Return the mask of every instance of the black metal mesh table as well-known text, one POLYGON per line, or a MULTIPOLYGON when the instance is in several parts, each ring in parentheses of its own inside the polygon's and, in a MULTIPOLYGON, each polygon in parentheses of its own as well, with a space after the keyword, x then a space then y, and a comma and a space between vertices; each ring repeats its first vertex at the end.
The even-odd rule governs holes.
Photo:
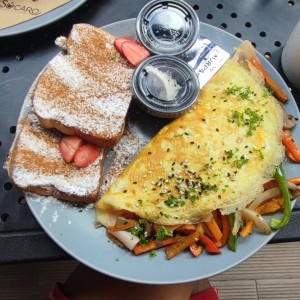
MULTIPOLYGON (((55 38, 61 35, 67 35, 74 23, 86 22, 99 27, 107 24, 126 19, 135 18, 140 10, 147 1, 143 0, 115 0, 105 1, 89 0, 74 12, 60 20, 45 27, 20 35, 0 38, 0 164, 4 165, 9 149, 14 137, 18 115, 26 94, 37 75, 52 57, 58 52, 58 48, 54 45, 55 38)), ((249 0, 245 1, 239 0, 193 0, 188 2, 198 14, 200 21, 222 29, 242 39, 249 39, 259 52, 267 58, 283 77, 280 61, 281 53, 289 35, 300 17, 300 1, 276 0, 249 0)), ((68 254, 61 249, 47 236, 31 213, 21 192, 15 189, 10 182, 5 169, 0 168, 0 263, 9 263, 29 261, 62 259, 69 258, 68 254)), ((270 243, 296 241, 300 241, 300 205, 299 200, 293 211, 291 220, 288 226, 282 230, 272 239, 270 243)), ((292 88, 293 95, 300 107, 300 93, 292 88)))

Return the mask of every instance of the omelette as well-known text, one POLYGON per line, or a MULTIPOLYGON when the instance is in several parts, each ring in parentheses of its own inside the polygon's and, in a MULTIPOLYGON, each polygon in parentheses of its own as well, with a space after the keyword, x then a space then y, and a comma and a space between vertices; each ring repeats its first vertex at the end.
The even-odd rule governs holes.
POLYGON ((162 128, 115 181, 96 204, 96 220, 107 227, 111 215, 121 215, 125 212, 133 213, 141 218, 160 225, 195 224, 210 219, 213 211, 218 210, 224 215, 243 209, 263 191, 263 184, 273 179, 277 167, 283 160, 284 150, 281 140, 283 121, 283 111, 279 103, 265 86, 262 75, 245 60, 240 60, 242 53, 237 50, 236 55, 225 63, 201 91, 197 103, 189 112, 171 122, 162 128))

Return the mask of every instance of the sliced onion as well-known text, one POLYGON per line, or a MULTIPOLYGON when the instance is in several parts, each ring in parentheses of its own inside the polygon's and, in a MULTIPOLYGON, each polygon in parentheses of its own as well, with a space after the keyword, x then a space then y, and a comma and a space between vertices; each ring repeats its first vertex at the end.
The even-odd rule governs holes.
MULTIPOLYGON (((139 238, 135 236, 129 232, 124 230, 120 230, 122 231, 111 232, 109 233, 115 237, 129 249, 132 250, 139 241, 139 238)), ((105 213, 107 212, 101 213, 99 212, 100 217, 100 221, 105 227, 114 226, 116 223, 118 218, 118 214, 109 213, 105 213)))
POLYGON ((299 191, 300 190, 300 186, 297 185, 293 183, 288 181, 287 183, 288 185, 289 190, 294 191, 299 191))
POLYGON ((249 209, 254 210, 262 203, 266 201, 267 200, 277 197, 281 196, 282 194, 282 193, 279 187, 276 187, 269 189, 263 192, 257 197, 254 200, 249 206, 249 209))
POLYGON ((241 215, 242 217, 241 211, 237 211, 236 213, 235 211, 234 225, 233 223, 232 233, 233 235, 237 235, 237 234, 239 231, 241 224, 241 215))
POLYGON ((262 216, 252 209, 246 208, 242 210, 242 217, 248 220, 252 220, 259 231, 266 234, 270 234, 272 231, 268 223, 262 217, 262 216))
POLYGON ((114 236, 125 245, 128 249, 132 250, 136 245, 139 241, 139 238, 135 236, 129 232, 124 230, 120 230, 122 231, 110 232, 110 234, 112 234, 114 236))
POLYGON ((295 190, 291 191, 291 198, 294 199, 298 198, 300 195, 300 188, 299 190, 295 190))

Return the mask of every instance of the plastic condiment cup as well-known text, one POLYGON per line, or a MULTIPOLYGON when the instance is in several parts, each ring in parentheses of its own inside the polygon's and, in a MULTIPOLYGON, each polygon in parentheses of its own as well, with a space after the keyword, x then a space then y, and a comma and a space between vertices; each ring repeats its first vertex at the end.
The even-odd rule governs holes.
POLYGON ((187 112, 194 104, 198 98, 200 90, 200 83, 197 75, 191 67, 187 63, 180 59, 173 56, 163 55, 156 55, 147 59, 138 66, 133 75, 132 86, 133 84, 134 97, 141 108, 148 113, 158 117, 169 118, 175 118, 187 112))
POLYGON ((170 55, 178 55, 184 53, 194 45, 199 35, 200 25, 198 17, 193 8, 184 1, 181 0, 165 1, 154 0, 145 5, 141 10, 136 20, 136 29, 137 35, 141 43, 153 54, 170 55))

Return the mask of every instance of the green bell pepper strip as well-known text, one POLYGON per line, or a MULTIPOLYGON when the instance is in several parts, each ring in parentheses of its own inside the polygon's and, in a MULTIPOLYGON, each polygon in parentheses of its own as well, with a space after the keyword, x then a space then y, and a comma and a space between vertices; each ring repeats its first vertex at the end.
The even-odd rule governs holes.
POLYGON ((291 199, 290 194, 287 183, 286 175, 282 165, 281 163, 280 166, 276 168, 275 179, 277 181, 280 188, 282 192, 284 206, 284 210, 282 219, 281 220, 273 218, 270 222, 270 225, 272 229, 278 230, 282 228, 289 222, 292 208, 291 207, 291 199))
POLYGON ((230 228, 229 234, 227 242, 227 246, 231 251, 236 252, 237 246, 237 235, 233 235, 232 232, 233 227, 235 222, 235 214, 234 212, 228 215, 229 220, 229 224, 230 228))

